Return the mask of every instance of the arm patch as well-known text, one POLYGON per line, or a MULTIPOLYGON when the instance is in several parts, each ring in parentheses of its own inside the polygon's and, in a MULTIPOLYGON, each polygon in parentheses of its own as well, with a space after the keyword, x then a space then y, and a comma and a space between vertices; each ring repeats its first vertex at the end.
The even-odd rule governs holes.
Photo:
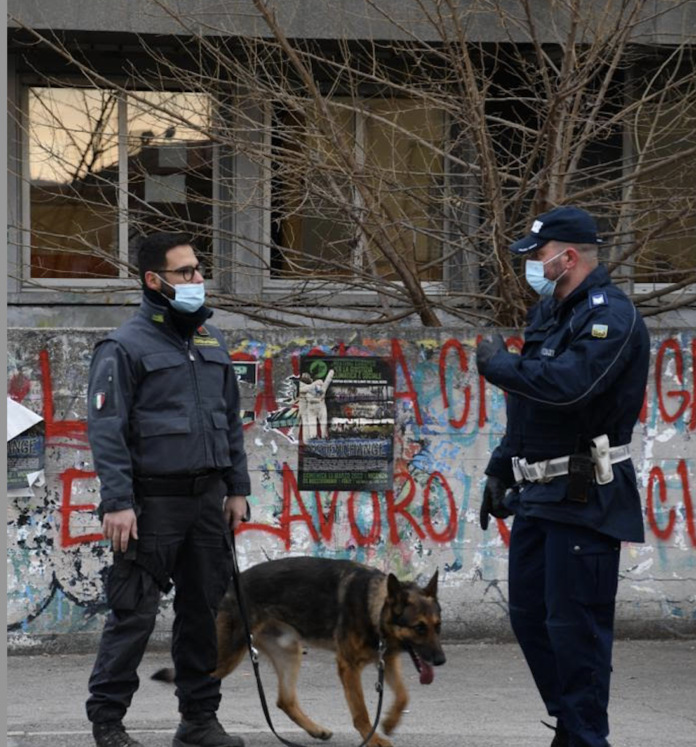
POLYGON ((101 418, 116 415, 117 403, 116 386, 118 382, 117 366, 115 359, 111 354, 98 361, 90 384, 89 401, 89 413, 91 417, 101 418))

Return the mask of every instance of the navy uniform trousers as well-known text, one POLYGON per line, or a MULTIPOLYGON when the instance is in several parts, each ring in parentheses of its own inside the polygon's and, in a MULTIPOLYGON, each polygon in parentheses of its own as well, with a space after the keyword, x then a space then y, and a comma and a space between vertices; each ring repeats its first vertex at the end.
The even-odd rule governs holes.
POLYGON ((509 556, 509 587, 511 624, 549 714, 559 719, 570 733, 570 747, 607 747, 609 694, 615 601, 618 579, 620 541, 584 527, 516 515, 511 532, 509 556))
MULTIPOLYGON (((210 676, 217 663, 216 615, 232 569, 230 530, 224 519, 222 503, 226 490, 223 481, 214 479, 205 492, 191 496, 144 496, 139 499, 141 510, 138 520, 138 552, 147 555, 169 574, 175 585, 172 655, 175 666, 179 709, 186 718, 217 711, 220 700, 220 680, 210 676)), ((139 685, 137 670, 154 627, 161 594, 155 578, 146 570, 117 555, 107 580, 107 598, 111 610, 105 624, 96 661, 89 682, 90 697, 87 702, 87 715, 91 722, 122 720, 139 685)))

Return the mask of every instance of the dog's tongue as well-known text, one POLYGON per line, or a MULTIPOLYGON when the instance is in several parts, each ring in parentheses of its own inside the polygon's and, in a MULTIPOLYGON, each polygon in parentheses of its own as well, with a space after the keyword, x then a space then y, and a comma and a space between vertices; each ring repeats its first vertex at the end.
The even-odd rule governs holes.
POLYGON ((434 678, 434 671, 432 666, 421 659, 420 684, 425 685, 431 684, 434 678))

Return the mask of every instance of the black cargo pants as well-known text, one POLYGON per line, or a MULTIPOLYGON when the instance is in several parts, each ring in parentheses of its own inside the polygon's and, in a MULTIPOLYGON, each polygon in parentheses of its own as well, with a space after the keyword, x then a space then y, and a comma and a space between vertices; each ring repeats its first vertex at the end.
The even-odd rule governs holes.
MULTIPOLYGON (((192 495, 139 495, 141 513, 138 518, 138 552, 170 576, 175 585, 172 655, 176 672, 176 692, 181 713, 189 718, 204 712, 216 712, 220 701, 220 681, 210 676, 217 663, 216 615, 232 569, 230 530, 223 518, 222 504, 226 489, 221 479, 214 477, 203 483, 196 480, 192 495)), ((142 567, 117 556, 107 578, 107 599, 111 611, 105 624, 96 661, 89 682, 90 695, 86 704, 88 719, 94 723, 122 719, 139 685, 137 671, 155 624, 161 591, 153 575, 142 567)), ((161 485, 152 492, 165 492, 161 485)))

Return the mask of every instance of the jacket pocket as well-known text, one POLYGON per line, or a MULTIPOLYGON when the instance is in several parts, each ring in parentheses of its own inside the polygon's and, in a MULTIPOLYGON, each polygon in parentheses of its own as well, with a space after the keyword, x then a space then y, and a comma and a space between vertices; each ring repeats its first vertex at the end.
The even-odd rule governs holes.
POLYGON ((203 360, 203 364, 200 368, 201 383, 201 387, 206 397, 216 399, 224 396, 227 375, 234 375, 230 357, 224 349, 212 347, 201 347, 197 349, 200 356, 203 360))
POLYGON ((198 451, 198 439, 193 440, 190 420, 189 416, 165 417, 140 419, 136 426, 139 438, 139 447, 136 454, 139 463, 136 471, 141 474, 163 474, 178 473, 188 470, 194 465, 198 451))
POLYGON ((591 605, 613 604, 618 588, 618 577, 620 554, 620 541, 608 537, 604 540, 571 542, 569 546, 569 557, 571 597, 584 604, 591 605))
POLYGON ((223 468, 231 466, 229 439, 229 424, 226 413, 214 411, 211 416, 213 427, 213 436, 215 460, 216 467, 223 468))
POLYGON ((145 438, 159 436, 186 434, 191 433, 190 418, 186 416, 185 417, 148 419, 139 421, 139 430, 141 437, 145 438))
POLYGON ((199 347, 197 349, 202 358, 207 362, 216 363, 224 365, 231 365, 231 359, 228 353, 222 347, 199 347))
POLYGON ((151 373, 155 371, 181 366, 185 361, 183 353, 172 351, 153 353, 143 356, 141 360, 144 369, 147 373, 151 373))
POLYGON ((189 386, 187 372, 184 366, 186 360, 183 350, 153 353, 143 356, 142 363, 144 374, 139 386, 137 397, 140 402, 147 404, 147 408, 154 411, 165 409, 170 406, 170 402, 178 402, 181 398, 182 388, 189 386))

